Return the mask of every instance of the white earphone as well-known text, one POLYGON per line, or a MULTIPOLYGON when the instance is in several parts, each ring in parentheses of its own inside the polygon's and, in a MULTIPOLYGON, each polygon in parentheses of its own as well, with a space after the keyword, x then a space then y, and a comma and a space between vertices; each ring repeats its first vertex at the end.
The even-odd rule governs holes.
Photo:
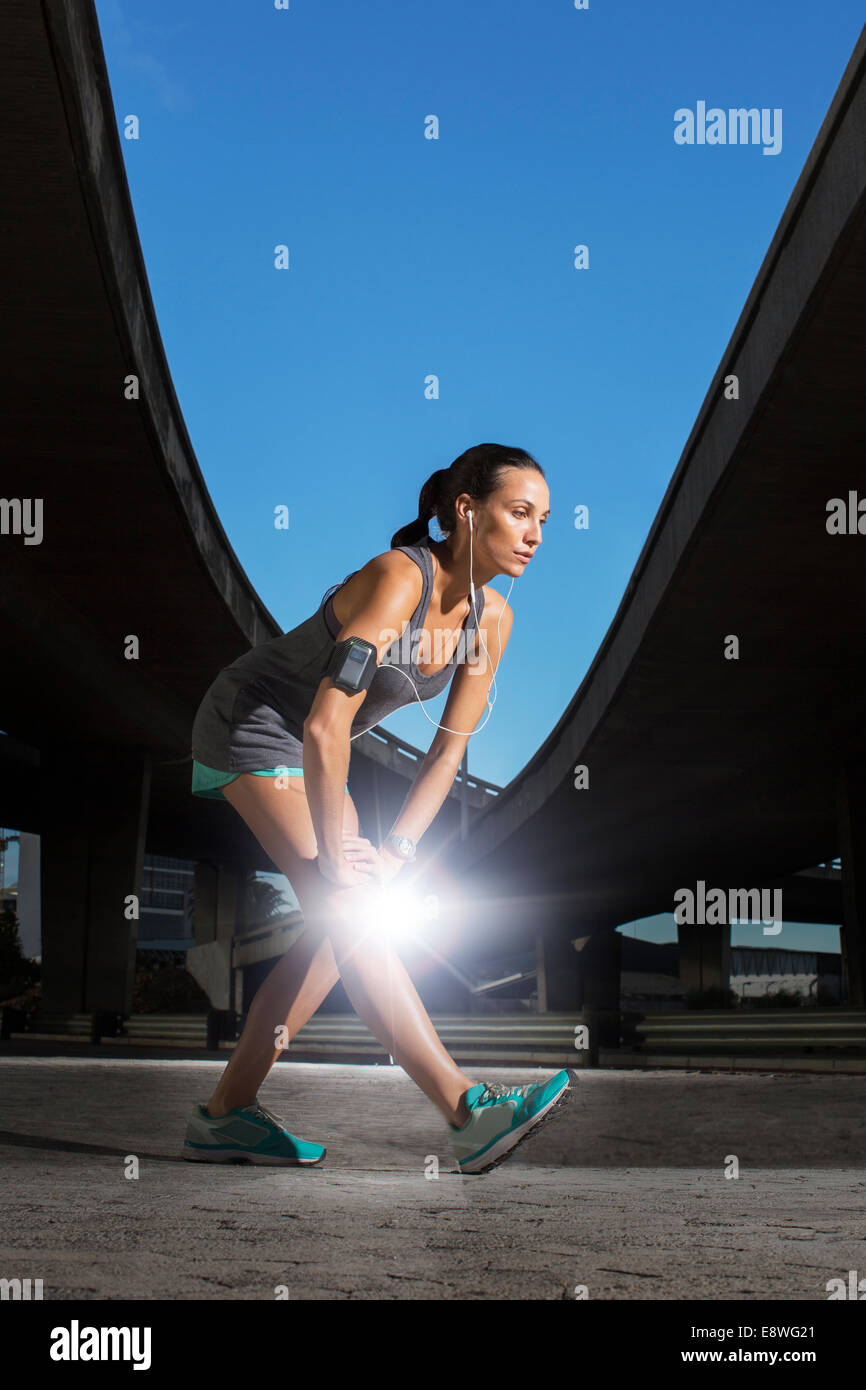
MULTIPOLYGON (((438 728, 448 732, 471 735, 483 728, 492 713, 497 695, 495 667, 492 676, 492 685, 493 699, 487 698, 488 712, 483 722, 477 729, 469 731, 452 730, 432 719, 423 708, 423 703, 416 687, 408 673, 395 666, 388 668, 399 671, 411 684, 425 717, 438 728)), ((474 612, 479 639, 487 656, 490 660, 490 655, 480 627, 476 603, 476 596, 472 573, 473 532, 472 509, 468 508, 466 514, 469 521, 470 541, 470 583, 471 605, 474 612)), ((501 637, 500 633, 503 605, 497 624, 497 638, 498 648, 501 654, 501 637)), ((514 581, 513 576, 505 602, 507 603, 514 581)), ((352 739, 361 735, 352 735, 352 739)))

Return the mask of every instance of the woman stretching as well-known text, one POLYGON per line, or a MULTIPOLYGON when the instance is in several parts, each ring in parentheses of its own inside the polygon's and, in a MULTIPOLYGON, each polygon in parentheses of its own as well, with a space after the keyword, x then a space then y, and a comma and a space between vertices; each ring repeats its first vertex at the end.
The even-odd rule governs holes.
POLYGON ((479 1173, 494 1167, 570 1097, 570 1074, 563 1069, 547 1082, 516 1087, 473 1082, 452 1060, 438 1037, 405 968, 386 940, 364 927, 362 910, 374 885, 397 876, 448 795, 471 733, 489 702, 490 683, 510 635, 513 611, 495 590, 482 587, 496 574, 521 575, 541 542, 541 527, 549 512, 549 493, 541 466, 522 450, 486 443, 468 450, 423 484, 417 520, 394 534, 389 551, 376 556, 328 594, 315 614, 287 633, 252 649, 219 673, 198 708, 192 732, 193 794, 225 798, 241 816, 296 893, 305 927, 255 994, 241 1037, 207 1104, 191 1110, 183 1153, 190 1160, 312 1165, 325 1158, 324 1146, 294 1137, 257 1099, 257 1091, 285 1045, 312 1016, 339 978, 362 1021, 448 1121, 461 1172, 479 1173), (389 835, 378 848, 359 835, 359 818, 346 784, 352 740, 399 707, 436 696, 452 682, 442 721, 389 835), (440 650, 445 635, 452 659, 436 669, 419 654, 440 650), (428 521, 435 515, 447 539, 437 543, 428 536, 428 521))

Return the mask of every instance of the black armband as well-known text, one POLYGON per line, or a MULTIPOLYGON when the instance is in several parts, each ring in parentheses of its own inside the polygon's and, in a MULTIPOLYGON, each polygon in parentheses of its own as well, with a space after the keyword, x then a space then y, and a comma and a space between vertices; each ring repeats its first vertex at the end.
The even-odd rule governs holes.
POLYGON ((324 675, 330 677, 335 686, 352 694, 368 689, 377 670, 377 648, 371 643, 357 637, 350 637, 342 641, 336 643, 324 675))

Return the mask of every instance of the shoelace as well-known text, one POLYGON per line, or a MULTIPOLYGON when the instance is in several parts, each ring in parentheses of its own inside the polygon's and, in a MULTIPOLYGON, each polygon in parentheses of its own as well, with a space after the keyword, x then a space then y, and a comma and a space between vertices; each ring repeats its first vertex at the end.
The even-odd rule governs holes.
POLYGON ((254 1114, 263 1116, 274 1124, 281 1132, 285 1129, 284 1122, 271 1112, 258 1101, 255 1104, 254 1114))
POLYGON ((525 1098, 534 1083, 528 1083, 522 1086, 509 1086, 503 1083, 485 1083, 485 1090, 478 1103, 483 1104, 489 1099, 495 1100, 513 1096, 521 1096, 525 1098))

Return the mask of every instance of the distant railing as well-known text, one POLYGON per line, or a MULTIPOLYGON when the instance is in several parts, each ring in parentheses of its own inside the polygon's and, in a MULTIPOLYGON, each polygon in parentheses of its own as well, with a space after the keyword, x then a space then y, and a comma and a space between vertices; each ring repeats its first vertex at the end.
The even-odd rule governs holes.
POLYGON ((788 1051, 822 1055, 835 1049, 866 1055, 866 1010, 854 1008, 815 1009, 806 1007, 794 1009, 702 1011, 647 1016, 633 1025, 638 1048, 648 1053, 692 1053, 696 1056, 715 1052, 735 1056, 771 1056, 788 1051))
MULTIPOLYGON (((420 765, 426 755, 424 751, 393 734, 380 728, 368 730, 363 737, 373 737, 391 747, 394 751, 410 758, 416 763, 420 765)), ((476 776, 470 773, 464 776, 462 765, 454 778, 455 784, 466 783, 467 787, 476 789, 488 795, 498 795, 502 790, 501 786, 476 776)))

